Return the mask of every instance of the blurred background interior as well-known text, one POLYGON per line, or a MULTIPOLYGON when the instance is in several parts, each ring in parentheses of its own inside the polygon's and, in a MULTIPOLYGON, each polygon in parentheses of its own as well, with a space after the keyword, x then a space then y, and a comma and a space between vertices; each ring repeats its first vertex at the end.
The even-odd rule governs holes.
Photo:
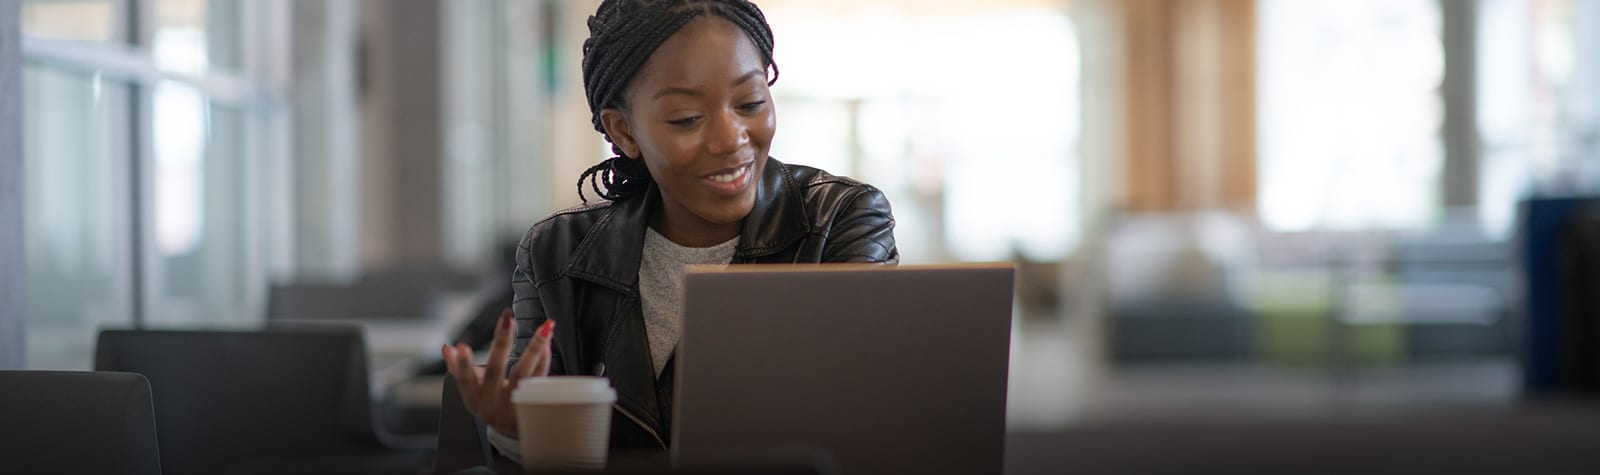
MULTIPOLYGON (((1008 426, 1018 435, 1160 424, 1384 418, 1402 414, 1497 414, 1540 395, 1591 394, 1600 382, 1600 147, 1600 0, 765 0, 783 76, 774 89, 782 126, 771 155, 862 179, 884 189, 893 203, 904 264, 1013 260, 1020 266, 1008 426)), ((416 435, 434 431, 441 383, 433 371, 438 350, 508 283, 509 245, 540 217, 575 203, 578 172, 605 157, 605 142, 590 129, 578 65, 593 0, 22 0, 20 9, 21 217, 23 259, 21 331, 0 340, 0 367, 88 370, 100 328, 248 328, 279 320, 351 322, 364 328, 374 397, 390 430, 416 435)))

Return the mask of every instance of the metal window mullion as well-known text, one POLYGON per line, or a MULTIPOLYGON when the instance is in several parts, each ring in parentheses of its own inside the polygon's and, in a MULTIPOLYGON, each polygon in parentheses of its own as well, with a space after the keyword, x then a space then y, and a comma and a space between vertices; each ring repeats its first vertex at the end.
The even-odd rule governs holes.
MULTIPOLYGON (((144 94, 148 86, 140 81, 129 81, 128 86, 128 141, 130 236, 131 315, 134 328, 143 328, 145 324, 146 301, 145 236, 145 182, 143 160, 147 155, 148 129, 144 116, 145 103, 144 94)), ((124 15, 122 25, 123 40, 128 47, 136 48, 142 43, 143 22, 147 21, 142 0, 126 0, 121 4, 124 15)))
POLYGON ((25 369, 27 352, 26 327, 28 318, 26 300, 27 273, 16 270, 25 267, 24 194, 25 183, 22 140, 23 103, 22 94, 23 73, 19 63, 20 52, 14 39, 21 37, 20 2, 0 1, 0 270, 0 301, 0 370, 25 369))
POLYGON ((23 37, 22 44, 24 57, 28 62, 44 64, 63 69, 79 70, 88 74, 99 74, 114 79, 138 83, 148 87, 157 83, 170 82, 195 88, 214 102, 250 108, 277 101, 277 94, 273 89, 263 84, 238 75, 213 72, 190 74, 161 69, 136 45, 101 45, 85 44, 71 41, 23 37))
POLYGON ((1477 26, 1477 0, 1439 0, 1442 30, 1441 37, 1445 60, 1445 72, 1441 87, 1443 108, 1442 137, 1446 152, 1441 177, 1440 202, 1447 207, 1475 206, 1478 202, 1479 154, 1480 143, 1477 128, 1476 92, 1477 26))

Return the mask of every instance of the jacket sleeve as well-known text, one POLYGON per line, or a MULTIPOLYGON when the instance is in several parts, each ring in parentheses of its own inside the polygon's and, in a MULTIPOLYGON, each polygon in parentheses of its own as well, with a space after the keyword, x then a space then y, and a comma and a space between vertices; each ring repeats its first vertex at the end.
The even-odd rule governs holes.
POLYGON ((895 223, 888 199, 880 190, 872 187, 866 188, 840 207, 835 214, 824 251, 823 262, 839 262, 898 264, 899 257, 893 234, 895 223))
MULTIPOLYGON (((514 366, 533 336, 533 332, 547 319, 547 312, 538 293, 538 280, 535 273, 533 245, 536 234, 532 228, 518 245, 515 255, 515 264, 511 282, 513 294, 512 307, 515 316, 516 336, 512 352, 512 360, 507 366, 508 370, 514 366)), ((560 355, 552 351, 552 360, 549 366, 551 375, 558 375, 563 367, 560 355)))

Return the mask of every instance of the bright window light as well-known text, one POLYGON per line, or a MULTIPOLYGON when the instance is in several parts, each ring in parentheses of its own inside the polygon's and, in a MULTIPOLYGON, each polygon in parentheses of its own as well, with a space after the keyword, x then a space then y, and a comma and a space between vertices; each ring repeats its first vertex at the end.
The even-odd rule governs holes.
POLYGON ((1265 226, 1273 230, 1418 228, 1429 224, 1440 209, 1437 196, 1443 157, 1441 137, 1442 103, 1439 93, 1443 72, 1440 8, 1436 0, 1261 0, 1258 10, 1260 210, 1265 226))

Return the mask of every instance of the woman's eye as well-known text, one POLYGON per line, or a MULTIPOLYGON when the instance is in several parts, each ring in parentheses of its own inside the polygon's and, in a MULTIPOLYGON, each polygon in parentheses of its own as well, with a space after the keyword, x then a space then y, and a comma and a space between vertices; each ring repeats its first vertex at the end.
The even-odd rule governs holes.
POLYGON ((762 101, 758 101, 746 103, 739 106, 740 109, 746 111, 755 111, 760 109, 767 102, 764 100, 762 101))
POLYGON ((688 118, 677 119, 668 121, 669 124, 677 126, 686 126, 693 125, 701 117, 686 117, 688 118))

